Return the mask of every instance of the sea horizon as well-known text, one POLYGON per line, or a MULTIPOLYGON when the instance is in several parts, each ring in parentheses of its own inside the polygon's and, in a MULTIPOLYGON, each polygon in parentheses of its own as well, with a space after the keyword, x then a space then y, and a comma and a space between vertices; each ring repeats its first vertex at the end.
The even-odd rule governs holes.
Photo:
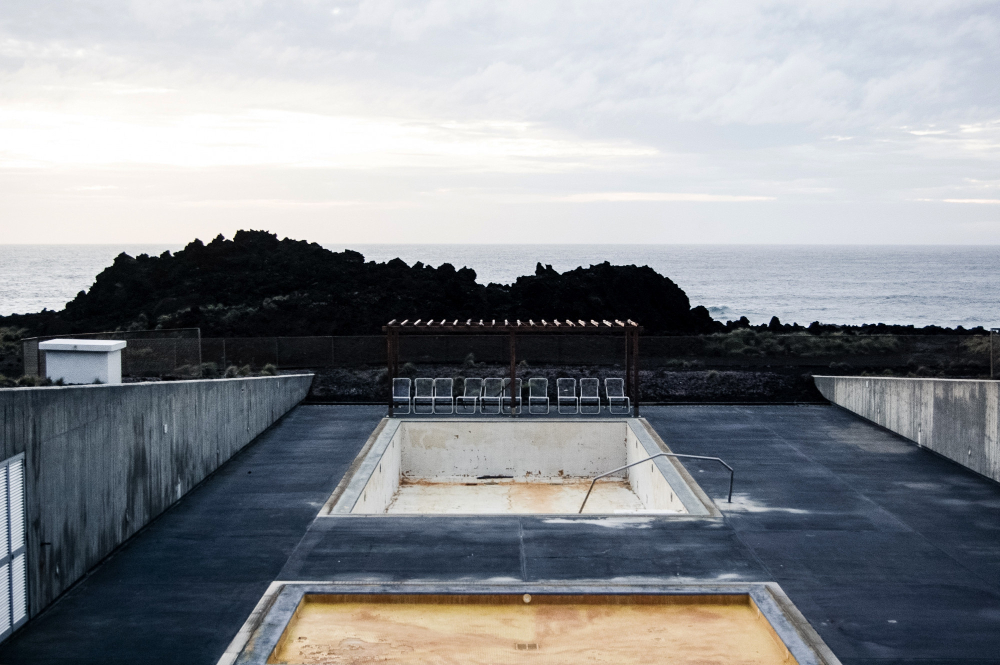
MULTIPOLYGON (((510 283, 520 276, 533 274, 538 262, 562 272, 607 261, 620 265, 647 265, 677 283, 687 294, 693 306, 704 305, 718 321, 735 320, 745 315, 753 324, 766 323, 775 315, 783 322, 807 325, 813 321, 842 324, 873 323, 977 327, 1000 325, 1000 245, 856 244, 657 244, 653 245, 570 243, 557 244, 501 243, 318 243, 334 252, 350 248, 379 263, 398 257, 411 265, 418 261, 435 267, 445 263, 475 269, 479 283, 510 283)), ((14 244, 0 244, 0 315, 62 309, 79 291, 88 289, 96 276, 120 253, 153 255, 184 248, 182 244, 158 243, 14 244)))

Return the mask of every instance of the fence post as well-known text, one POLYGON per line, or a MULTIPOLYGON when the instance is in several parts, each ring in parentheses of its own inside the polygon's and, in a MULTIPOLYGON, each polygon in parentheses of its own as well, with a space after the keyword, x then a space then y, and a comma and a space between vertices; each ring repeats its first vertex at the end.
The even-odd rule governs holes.
POLYGON ((196 334, 198 353, 198 377, 203 379, 203 359, 201 341, 200 328, 196 328, 196 334))
POLYGON ((990 378, 994 380, 994 338, 997 333, 1000 333, 1000 328, 990 328, 990 378))
MULTIPOLYGON (((515 332, 511 328, 509 341, 510 349, 510 382, 511 404, 511 417, 514 418, 516 414, 516 407, 518 394, 515 394, 516 384, 516 349, 515 332)), ((502 412, 503 391, 501 387, 501 414, 502 412)))

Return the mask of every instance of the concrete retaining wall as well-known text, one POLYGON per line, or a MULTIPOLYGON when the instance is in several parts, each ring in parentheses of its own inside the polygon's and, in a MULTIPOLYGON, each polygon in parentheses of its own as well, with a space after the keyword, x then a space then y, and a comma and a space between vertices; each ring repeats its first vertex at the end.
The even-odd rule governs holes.
POLYGON ((30 616, 34 616, 111 551, 152 520, 304 398, 312 381, 312 374, 206 381, 188 381, 0 390, 0 459, 25 452, 26 491, 25 496, 30 616))
POLYGON ((985 380, 969 380, 873 377, 843 377, 815 376, 816 387, 827 399, 985 476, 1000 482, 1000 424, 997 419, 1000 408, 1000 382, 985 380))

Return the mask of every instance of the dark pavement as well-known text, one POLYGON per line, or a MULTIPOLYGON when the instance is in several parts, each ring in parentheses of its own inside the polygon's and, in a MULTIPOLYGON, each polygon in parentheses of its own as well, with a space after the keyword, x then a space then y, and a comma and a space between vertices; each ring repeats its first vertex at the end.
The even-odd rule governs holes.
POLYGON ((542 580, 777 581, 844 663, 983 663, 1000 661, 1000 486, 833 406, 688 406, 643 408, 644 414, 675 452, 720 456, 737 469, 734 504, 725 504, 728 475, 709 463, 683 462, 726 515, 723 519, 651 517, 540 517, 354 516, 313 518, 382 415, 381 407, 307 406, 298 408, 129 543, 0 650, 0 663, 215 663, 272 580, 542 580))

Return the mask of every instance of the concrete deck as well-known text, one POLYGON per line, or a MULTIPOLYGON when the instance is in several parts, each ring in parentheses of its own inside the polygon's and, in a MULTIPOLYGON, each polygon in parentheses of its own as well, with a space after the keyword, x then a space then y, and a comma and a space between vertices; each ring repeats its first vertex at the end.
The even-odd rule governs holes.
POLYGON ((455 580, 776 581, 844 663, 921 663, 995 663, 1000 652, 1000 486, 835 407, 759 406, 649 407, 642 411, 674 451, 723 457, 737 470, 734 504, 725 504, 728 477, 711 464, 684 463, 725 514, 723 518, 624 516, 610 518, 523 516, 315 516, 381 416, 379 407, 304 406, 298 408, 171 509, 0 649, 0 663, 215 663, 272 580, 455 580))

